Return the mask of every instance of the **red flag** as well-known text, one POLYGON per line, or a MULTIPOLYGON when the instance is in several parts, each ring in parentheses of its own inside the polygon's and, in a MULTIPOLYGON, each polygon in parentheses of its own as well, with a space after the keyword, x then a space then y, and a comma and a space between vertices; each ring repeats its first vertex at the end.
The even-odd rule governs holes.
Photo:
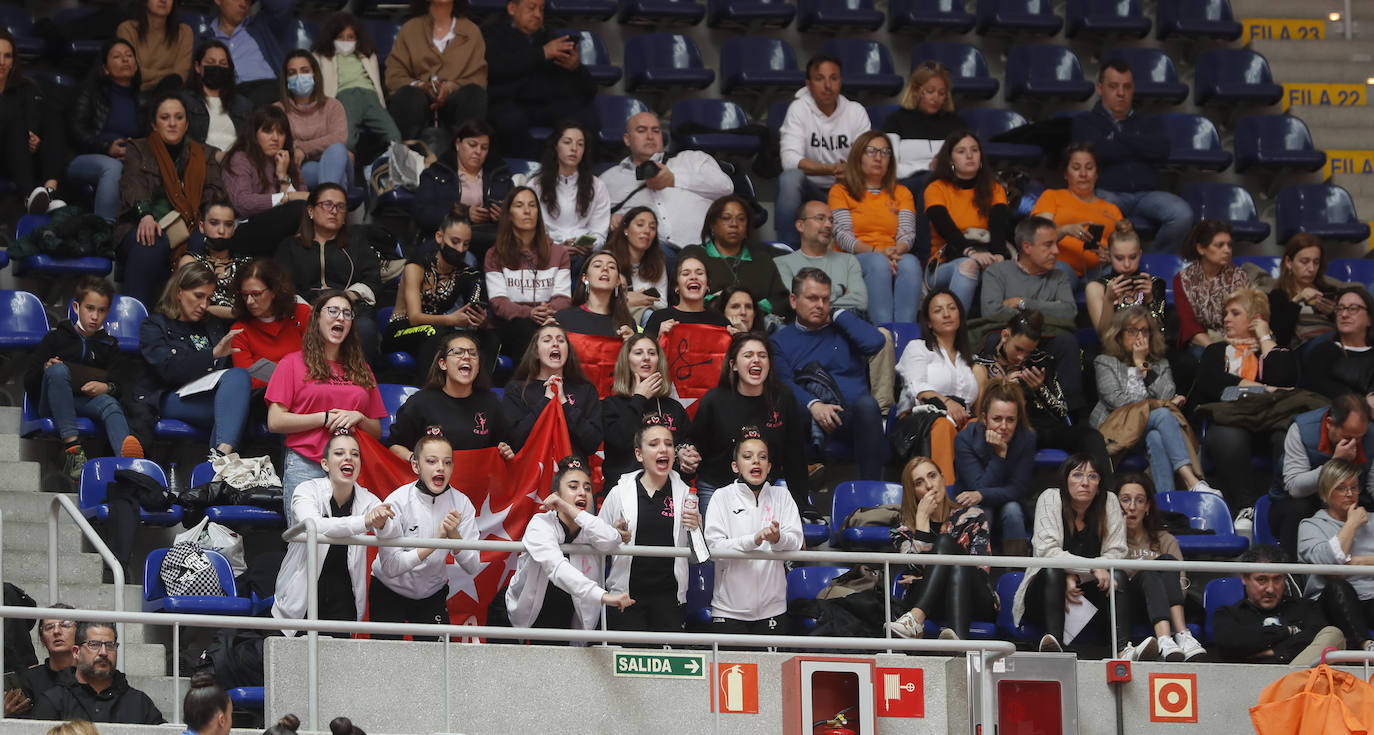
POLYGON ((596 389, 599 397, 604 398, 611 394, 615 364, 623 342, 620 337, 609 337, 567 332, 567 336, 578 357, 583 372, 596 389))
MULTIPOLYGON (((572 453, 566 421, 560 402, 550 402, 538 419, 521 451, 510 461, 503 460, 496 448, 454 451, 455 470, 450 485, 470 498, 477 511, 477 523, 483 540, 520 540, 530 518, 541 509, 539 501, 549 493, 558 460, 572 453)), ((481 570, 476 577, 470 577, 457 564, 449 564, 449 612, 452 623, 479 625, 485 623, 488 605, 514 572, 518 554, 484 551, 481 555, 481 570)), ((369 436, 359 436, 363 460, 359 483, 383 499, 393 490, 416 479, 408 463, 390 452, 369 436)))
POLYGON ((719 382, 720 373, 731 339, 729 331, 725 327, 703 324, 677 324, 668 332, 660 336, 660 345, 667 363, 670 378, 690 415, 695 416, 696 401, 719 382))

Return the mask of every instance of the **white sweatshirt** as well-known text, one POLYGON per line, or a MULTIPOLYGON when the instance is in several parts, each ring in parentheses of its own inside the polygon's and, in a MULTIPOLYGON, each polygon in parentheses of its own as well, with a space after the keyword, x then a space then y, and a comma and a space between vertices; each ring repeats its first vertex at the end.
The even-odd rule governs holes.
POLYGON ((602 554, 566 554, 558 547, 564 543, 589 544, 600 551, 611 552, 620 545, 619 531, 585 510, 579 512, 575 520, 581 531, 570 541, 564 538, 564 529, 555 510, 531 517, 522 538, 527 550, 520 554, 516 571, 506 591, 506 602, 509 619, 513 627, 529 627, 538 619, 550 581, 571 596, 576 614, 570 625, 573 629, 588 630, 598 627, 602 607, 604 558, 602 554))
MULTIPOLYGON (((398 488, 387 498, 396 513, 394 523, 398 524, 402 538, 438 538, 440 524, 450 510, 454 510, 462 516, 459 526, 460 538, 471 541, 479 539, 475 508, 467 497, 451 487, 436 496, 420 489, 418 481, 398 488)), ((435 594, 449 582, 448 550, 437 549, 421 562, 418 548, 380 547, 371 574, 394 592, 410 599, 420 600, 435 594)), ((453 552, 457 565, 471 577, 480 571, 480 552, 473 549, 453 552)))
MULTIPOLYGON (((712 552, 722 549, 741 551, 792 551, 802 549, 803 535, 799 512, 789 492, 771 484, 765 484, 757 498, 745 483, 738 481, 715 491, 705 519, 705 538, 712 552), (756 546, 754 538, 758 531, 775 520, 780 524, 780 540, 776 543, 764 542, 756 546)), ((786 573, 783 561, 716 558, 712 616, 755 622, 787 612, 786 573)))
MULTIPOLYGON (((860 104, 839 95, 834 113, 828 116, 821 112, 807 88, 803 87, 796 93, 794 101, 789 105, 780 133, 780 148, 781 162, 784 169, 797 169, 803 158, 819 163, 830 164, 845 162, 853 141, 872 128, 866 109, 860 104)), ((811 183, 827 188, 834 183, 834 176, 807 176, 811 183)))
MULTIPOLYGON (((599 514, 600 519, 610 525, 622 518, 627 521, 631 535, 629 543, 634 544, 637 537, 638 505, 638 478, 644 471, 637 470, 623 474, 608 494, 599 514)), ((669 478, 674 512, 673 533, 677 546, 687 547, 687 531, 682 527, 680 510, 689 489, 676 471, 670 471, 669 478)), ((607 586, 615 591, 628 591, 631 564, 634 557, 626 555, 613 556, 607 586)), ((677 595, 679 604, 685 604, 687 583, 688 559, 684 556, 675 558, 674 573, 677 584, 677 595)))
POLYGON ((558 206, 558 212, 555 216, 544 203, 539 174, 535 173, 528 183, 538 198, 547 232, 553 242, 562 243, 568 240, 576 240, 585 235, 595 236, 594 248, 600 248, 605 242, 610 224, 610 196, 605 184, 598 178, 593 177, 593 198, 584 217, 579 216, 577 210, 577 194, 578 174, 556 177, 555 196, 558 206))
POLYGON ((705 215, 713 201, 734 192, 734 184, 712 155, 699 151, 681 151, 665 161, 662 151, 652 156, 652 160, 664 164, 674 175, 674 186, 657 190, 639 187, 643 182, 635 178, 635 166, 630 156, 603 172, 599 178, 607 186, 611 207, 624 202, 620 209, 612 214, 624 214, 636 206, 648 206, 654 210, 657 218, 659 239, 680 247, 701 242, 701 231, 705 215))

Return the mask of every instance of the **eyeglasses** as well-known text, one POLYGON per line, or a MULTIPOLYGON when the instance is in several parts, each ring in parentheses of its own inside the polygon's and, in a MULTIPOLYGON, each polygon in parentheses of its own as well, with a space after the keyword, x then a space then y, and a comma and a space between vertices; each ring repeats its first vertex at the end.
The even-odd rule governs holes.
POLYGON ((328 201, 319 201, 314 206, 329 213, 338 213, 346 209, 346 202, 328 201))
POLYGON ((1134 337, 1145 336, 1149 334, 1151 328, 1145 327, 1128 327, 1122 330, 1124 334, 1129 337, 1134 337))
POLYGON ((811 221, 819 223, 824 223, 830 221, 833 216, 829 213, 822 213, 812 216, 799 218, 805 221, 811 221))
POLYGON ((323 307, 324 314, 332 318, 341 318, 346 321, 352 321, 355 317, 355 312, 350 309, 331 305, 323 307))
POLYGON ((1355 314, 1359 312, 1367 310, 1365 306, 1361 304, 1347 304, 1338 306, 1334 309, 1337 314, 1355 314))
POLYGON ((49 633, 55 632, 60 629, 63 630, 70 630, 76 627, 75 621, 61 621, 59 622, 54 622, 44 623, 40 628, 40 632, 49 633))
POLYGON ((264 297, 267 292, 266 290, 246 290, 239 293, 246 301, 251 300, 256 300, 264 297))
POLYGON ((473 348, 455 348, 445 352, 445 357, 451 357, 466 358, 464 357, 474 358, 478 356, 478 350, 473 348))
POLYGON ((1330 490, 1330 494, 1343 493, 1354 494, 1358 494, 1360 490, 1359 486, 1356 483, 1351 485, 1338 485, 1330 490))
POLYGON ((886 148, 871 146, 866 146, 863 150, 864 155, 874 157, 886 159, 892 157, 892 151, 890 148, 886 148))
POLYGON ((1070 474, 1069 478, 1074 481, 1079 482, 1087 481, 1092 482, 1100 482, 1100 475, 1095 472, 1089 472, 1075 471, 1070 474))
POLYGON ((88 651, 95 653, 105 650, 112 652, 116 652, 120 645, 117 641, 100 641, 88 640, 81 643, 88 651))
POLYGON ((1120 497, 1120 504, 1124 506, 1148 506, 1149 502, 1146 498, 1124 497, 1120 497))

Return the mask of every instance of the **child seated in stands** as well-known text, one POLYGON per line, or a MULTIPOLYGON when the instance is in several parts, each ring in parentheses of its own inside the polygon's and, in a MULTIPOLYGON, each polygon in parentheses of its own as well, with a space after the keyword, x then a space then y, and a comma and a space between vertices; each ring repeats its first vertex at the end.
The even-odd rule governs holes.
MULTIPOLYGON (((448 485, 454 470, 453 448, 439 426, 429 426, 417 442, 410 459, 411 468, 418 478, 415 482, 395 489, 387 498, 400 524, 400 534, 407 538, 439 538, 477 540, 479 536, 473 504, 464 494, 448 485)), ((448 624, 449 575, 446 550, 420 547, 381 547, 372 568, 373 579, 369 590, 370 616, 373 621, 448 624)), ((451 552, 457 564, 469 575, 476 576, 480 571, 480 553, 475 550, 455 551, 451 552)), ((401 636, 372 636, 397 640, 401 636)))
MULTIPOLYGON (((788 490, 769 483, 771 468, 768 446, 757 427, 747 426, 740 430, 733 454, 732 468, 737 478, 735 482, 717 490, 706 515, 705 538, 711 550, 768 551, 794 551, 803 548, 803 536, 799 511, 788 490)), ((717 559, 712 603, 713 629, 725 633, 774 635, 788 633, 786 571, 782 560, 754 559, 717 559)))
POLYGON ((64 473, 76 482, 87 458, 77 431, 77 416, 89 418, 104 430, 112 450, 125 457, 144 457, 140 441, 130 434, 128 422, 118 399, 124 386, 112 379, 112 370, 122 362, 116 339, 105 331, 103 325, 113 302, 114 290, 109 281, 88 274, 78 281, 72 303, 77 320, 64 320, 45 336, 34 351, 25 379, 25 389, 31 400, 36 400, 39 415, 52 417, 64 446, 64 473))

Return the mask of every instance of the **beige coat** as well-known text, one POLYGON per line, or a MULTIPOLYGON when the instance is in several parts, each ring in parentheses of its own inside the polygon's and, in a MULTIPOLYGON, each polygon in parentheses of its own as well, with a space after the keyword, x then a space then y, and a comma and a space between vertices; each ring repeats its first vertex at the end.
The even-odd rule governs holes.
MULTIPOLYGON (((336 98, 338 94, 338 71, 337 56, 325 57, 315 52, 314 56, 320 66, 323 88, 323 92, 327 97, 336 98)), ((363 57, 359 57, 365 72, 370 80, 381 104, 385 106, 386 102, 382 87, 382 79, 376 54, 363 57)))
POLYGON ((429 14, 410 19, 400 28, 387 61, 385 84, 388 94, 393 94, 413 82, 428 82, 432 77, 461 86, 473 84, 486 88, 488 69, 485 54, 485 41, 478 27, 467 18, 458 18, 454 26, 454 37, 441 54, 433 42, 433 22, 429 14))

